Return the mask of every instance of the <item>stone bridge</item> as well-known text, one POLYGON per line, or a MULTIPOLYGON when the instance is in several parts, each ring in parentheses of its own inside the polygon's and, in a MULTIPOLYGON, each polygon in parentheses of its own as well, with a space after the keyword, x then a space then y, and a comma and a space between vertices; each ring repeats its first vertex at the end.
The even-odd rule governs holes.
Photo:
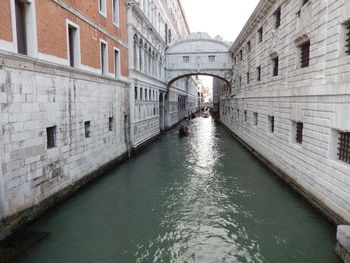
POLYGON ((187 38, 180 39, 170 45, 166 51, 166 80, 169 87, 175 81, 181 78, 192 75, 207 75, 220 78, 230 84, 232 79, 232 59, 229 51, 230 43, 222 41, 219 37, 213 39, 206 33, 193 33, 186 37, 187 38))

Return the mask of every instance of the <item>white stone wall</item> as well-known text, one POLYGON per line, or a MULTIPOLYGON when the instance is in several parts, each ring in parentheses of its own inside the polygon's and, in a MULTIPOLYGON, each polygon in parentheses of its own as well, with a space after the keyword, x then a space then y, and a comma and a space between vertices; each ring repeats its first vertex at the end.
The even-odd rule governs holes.
POLYGON ((12 54, 1 53, 0 74, 0 153, 2 166, 0 170, 1 218, 15 214, 23 209, 39 203, 43 200, 126 152, 126 148, 124 132, 124 114, 129 115, 128 97, 129 93, 128 83, 119 82, 113 79, 38 61, 12 54), (56 126, 56 147, 48 149, 46 127, 56 126), (91 121, 91 138, 85 138, 84 121, 91 121), (109 131, 109 117, 113 117, 112 131, 109 131))
POLYGON ((339 160, 337 154, 338 132, 350 132, 350 57, 344 53, 345 42, 344 27, 343 23, 350 20, 350 14, 347 1, 342 0, 326 1, 311 0, 303 7, 301 1, 276 1, 262 0, 255 12, 254 20, 249 21, 239 37, 231 48, 236 62, 234 69, 234 88, 231 93, 221 98, 221 119, 224 124, 259 153, 286 174, 327 210, 333 212, 342 221, 350 222, 350 165, 339 160), (310 39, 310 67, 300 68, 300 51, 297 45, 306 39, 310 39), (303 122, 303 144, 296 143, 295 122, 303 122), (279 55, 279 76, 272 76, 272 57, 279 55), (276 30, 274 12, 281 5, 281 26, 276 30), (271 133, 268 116, 275 116, 275 131, 271 133), (263 26, 263 41, 259 44, 257 32, 263 26), (261 66, 261 81, 257 80, 257 66, 261 66), (258 113, 258 122, 255 126, 254 113, 258 113), (247 85, 247 71, 250 75, 250 83, 247 85), (248 40, 251 44, 251 51, 248 53, 248 40), (239 54, 242 49, 243 55, 242 61, 239 54))

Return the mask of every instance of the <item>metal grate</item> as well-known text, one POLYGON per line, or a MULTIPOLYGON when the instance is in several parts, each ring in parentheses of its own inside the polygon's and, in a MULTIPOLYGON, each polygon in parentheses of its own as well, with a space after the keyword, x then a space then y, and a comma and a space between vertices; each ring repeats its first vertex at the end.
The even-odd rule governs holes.
POLYGON ((303 138, 303 123, 299 122, 297 123, 296 124, 296 141, 297 143, 302 144, 303 138))
POLYGON ((309 66, 310 56, 310 41, 307 41, 300 46, 301 50, 301 68, 304 68, 309 66))
POLYGON ((346 49, 345 51, 347 55, 350 55, 350 24, 349 22, 346 26, 346 41, 345 45, 346 49))
POLYGON ((350 164, 350 132, 340 132, 339 135, 339 139, 338 143, 339 147, 338 150, 338 154, 339 160, 343 161, 350 164))
POLYGON ((56 147, 56 126, 52 126, 54 127, 48 127, 47 130, 47 147, 48 149, 56 147))

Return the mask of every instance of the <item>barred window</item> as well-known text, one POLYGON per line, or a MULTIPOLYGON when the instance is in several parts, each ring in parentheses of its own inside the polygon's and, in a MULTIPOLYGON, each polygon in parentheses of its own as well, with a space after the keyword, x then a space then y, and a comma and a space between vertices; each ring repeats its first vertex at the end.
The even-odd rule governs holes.
POLYGON ((279 59, 280 58, 276 57, 272 59, 273 63, 273 76, 278 76, 279 70, 279 59))
POLYGON ((113 119, 114 121, 113 117, 110 117, 109 120, 109 131, 113 131, 113 119))
POLYGON ((263 41, 263 28, 261 27, 258 31, 258 41, 259 43, 263 41))
POLYGON ((86 121, 84 124, 85 132, 85 138, 90 138, 91 134, 91 130, 90 121, 86 121))
POLYGON ((350 55, 350 22, 346 24, 345 27, 345 53, 348 55, 350 55))
POLYGON ((300 51, 301 57, 301 68, 304 68, 309 66, 310 56, 310 40, 301 45, 300 47, 301 53, 300 51))
POLYGON ((257 69, 257 80, 260 81, 261 81, 261 66, 258 66, 257 69))
POLYGON ((258 126, 258 113, 254 113, 254 125, 257 126, 258 126))
POLYGON ((210 63, 214 63, 215 61, 215 56, 211 55, 212 56, 208 56, 208 59, 210 63))
POLYGON ((339 160, 343 161, 349 164, 350 164, 350 132, 341 132, 339 133, 338 146, 339 146, 338 151, 338 156, 339 160))
POLYGON ((275 19, 275 28, 279 28, 281 24, 281 7, 280 7, 275 11, 274 15, 275 19))
POLYGON ((303 123, 301 122, 297 122, 296 125, 296 142, 300 144, 302 144, 303 138, 303 123))
POLYGON ((49 127, 46 129, 47 133, 47 147, 48 149, 56 147, 56 126, 52 126, 54 127, 49 127))
POLYGON ((269 127, 269 131, 272 133, 274 133, 275 129, 275 120, 274 116, 268 116, 268 120, 269 124, 268 122, 269 127))
POLYGON ((185 64, 189 63, 189 56, 183 56, 183 63, 187 63, 185 64))

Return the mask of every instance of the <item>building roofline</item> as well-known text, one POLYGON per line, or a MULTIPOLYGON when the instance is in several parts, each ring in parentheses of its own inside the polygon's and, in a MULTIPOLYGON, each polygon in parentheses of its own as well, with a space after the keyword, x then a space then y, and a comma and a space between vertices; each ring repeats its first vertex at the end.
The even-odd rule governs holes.
POLYGON ((256 23, 261 21, 257 21, 262 17, 260 15, 261 11, 268 9, 277 1, 275 0, 260 0, 260 1, 249 18, 245 25, 236 39, 231 46, 230 49, 232 52, 240 46, 242 41, 246 38, 246 36, 249 32, 251 27, 256 23))

